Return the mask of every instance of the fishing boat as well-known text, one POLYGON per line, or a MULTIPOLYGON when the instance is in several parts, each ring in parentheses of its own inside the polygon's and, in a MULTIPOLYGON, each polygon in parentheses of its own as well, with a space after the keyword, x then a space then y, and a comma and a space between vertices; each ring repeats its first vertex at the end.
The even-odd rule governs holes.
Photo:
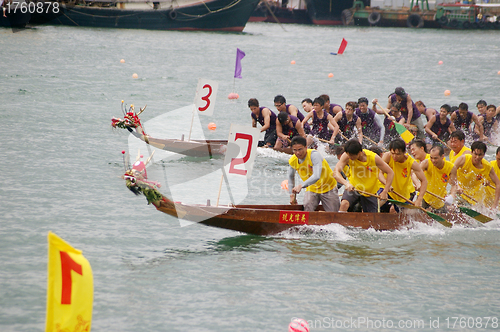
POLYGON ((265 0, 261 0, 257 7, 252 14, 249 20, 251 22, 287 23, 306 24, 310 24, 312 23, 307 11, 304 0, 279 0, 275 1, 265 0))
POLYGON ((311 20, 313 24, 320 25, 342 25, 342 14, 345 9, 352 7, 352 0, 306 0, 307 11, 311 20))
POLYGON ((500 29, 500 3, 477 3, 475 4, 463 1, 465 3, 451 4, 443 4, 437 5, 437 11, 435 17, 436 22, 442 26, 440 27, 451 29, 500 29))
POLYGON ((375 6, 369 7, 365 6, 363 1, 356 0, 353 4, 352 8, 344 10, 342 14, 342 21, 344 25, 369 26, 398 27, 423 28, 437 28, 441 26, 435 20, 436 11, 429 8, 427 0, 423 1, 421 6, 415 6, 395 8, 396 7, 383 7, 375 6))
POLYGON ((42 24, 110 28, 144 29, 157 30, 197 30, 241 32, 257 5, 259 0, 209 0, 205 1, 191 0, 163 0, 148 2, 136 0, 117 1, 103 0, 88 2, 59 2, 56 10, 53 2, 44 2, 46 8, 40 13, 36 11, 31 15, 30 24, 42 24))

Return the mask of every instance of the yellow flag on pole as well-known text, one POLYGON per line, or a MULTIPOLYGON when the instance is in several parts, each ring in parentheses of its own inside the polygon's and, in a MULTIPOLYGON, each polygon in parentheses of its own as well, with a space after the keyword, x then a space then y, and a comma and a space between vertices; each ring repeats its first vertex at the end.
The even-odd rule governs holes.
POLYGON ((48 237, 48 282, 47 295, 46 332, 89 332, 91 329, 91 323, 93 300, 93 279, 91 267, 89 263, 80 250, 74 248, 62 239, 50 231, 48 237))

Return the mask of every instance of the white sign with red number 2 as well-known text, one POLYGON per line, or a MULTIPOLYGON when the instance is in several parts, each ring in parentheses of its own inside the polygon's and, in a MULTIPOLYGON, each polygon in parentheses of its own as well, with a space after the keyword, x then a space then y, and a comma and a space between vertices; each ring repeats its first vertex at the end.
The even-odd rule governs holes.
POLYGON ((230 130, 227 149, 224 162, 225 172, 228 177, 238 176, 239 177, 250 178, 254 161, 257 151, 257 147, 260 135, 260 130, 252 127, 232 124, 230 130))
POLYGON ((218 89, 218 82, 216 81, 205 79, 199 78, 198 82, 194 104, 197 111, 201 114, 209 116, 213 114, 216 97, 218 89))

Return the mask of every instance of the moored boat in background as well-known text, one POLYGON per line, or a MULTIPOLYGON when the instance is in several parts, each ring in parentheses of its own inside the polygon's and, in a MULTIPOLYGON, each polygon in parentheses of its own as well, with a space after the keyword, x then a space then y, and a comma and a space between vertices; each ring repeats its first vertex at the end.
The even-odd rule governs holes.
POLYGON ((258 0, 209 0, 205 1, 187 0, 143 2, 135 0, 119 1, 100 0, 89 2, 34 2, 44 4, 43 10, 39 11, 35 10, 31 11, 29 5, 27 7, 31 14, 29 24, 36 25, 40 24, 78 26, 106 28, 147 29, 156 30, 197 30, 242 32, 251 14, 258 4, 258 0))
POLYGON ((306 0, 307 10, 313 24, 322 25, 343 25, 341 16, 343 11, 352 7, 352 0, 306 0))
POLYGON ((249 20, 251 22, 287 23, 307 24, 311 24, 312 22, 308 14, 305 3, 305 0, 281 0, 275 1, 261 0, 249 20))
POLYGON ((396 27, 424 28, 438 28, 439 24, 435 20, 436 11, 431 9, 427 0, 421 2, 421 6, 417 5, 413 6, 413 1, 406 6, 403 2, 403 6, 399 7, 395 5, 388 7, 384 6, 380 7, 378 2, 372 1, 371 6, 365 6, 364 2, 358 0, 353 2, 353 7, 345 10, 342 14, 342 21, 344 25, 371 26, 396 27))
POLYGON ((470 4, 466 3, 462 4, 458 3, 459 4, 441 4, 436 7, 437 9, 435 17, 436 22, 443 28, 456 29, 500 29, 500 3, 486 3, 470 4))

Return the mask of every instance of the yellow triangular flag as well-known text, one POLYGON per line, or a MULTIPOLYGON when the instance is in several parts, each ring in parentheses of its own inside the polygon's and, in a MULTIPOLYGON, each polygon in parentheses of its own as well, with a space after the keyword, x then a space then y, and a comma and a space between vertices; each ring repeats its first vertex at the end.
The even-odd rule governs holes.
POLYGON ((83 332, 90 332, 91 326, 93 299, 93 279, 91 267, 87 259, 83 256, 81 251, 74 248, 62 239, 50 231, 48 237, 48 282, 47 295, 46 332, 72 331, 83 332))

